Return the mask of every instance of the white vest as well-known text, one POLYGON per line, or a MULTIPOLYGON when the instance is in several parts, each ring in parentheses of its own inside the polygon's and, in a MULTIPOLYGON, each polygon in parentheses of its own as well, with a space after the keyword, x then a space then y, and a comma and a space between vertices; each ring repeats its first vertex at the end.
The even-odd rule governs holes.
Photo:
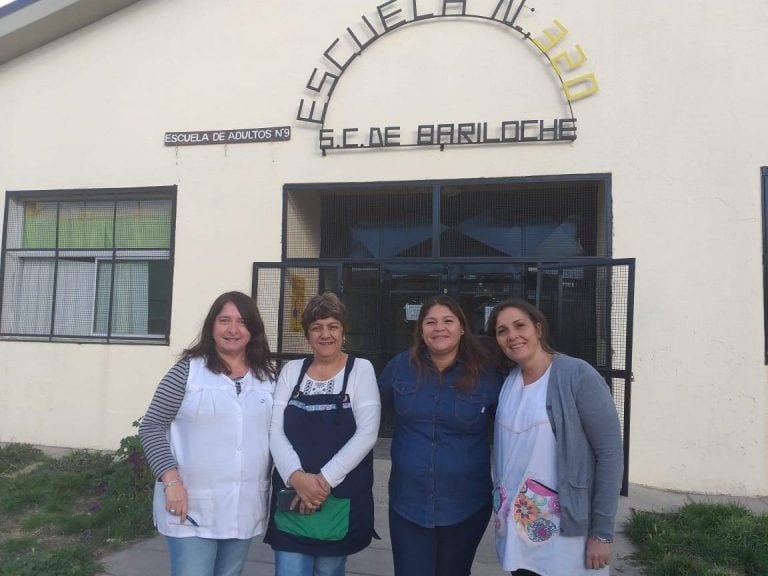
POLYGON ((203 358, 192 358, 184 398, 177 415, 170 426, 169 439, 189 501, 189 515, 200 527, 195 526, 187 520, 180 525, 180 518, 166 511, 162 482, 156 482, 154 497, 154 520, 160 534, 176 537, 193 536, 220 539, 248 539, 264 532, 267 523, 271 464, 268 435, 271 418, 274 382, 258 380, 250 373, 243 379, 239 396, 232 381, 226 375, 209 372, 203 358))

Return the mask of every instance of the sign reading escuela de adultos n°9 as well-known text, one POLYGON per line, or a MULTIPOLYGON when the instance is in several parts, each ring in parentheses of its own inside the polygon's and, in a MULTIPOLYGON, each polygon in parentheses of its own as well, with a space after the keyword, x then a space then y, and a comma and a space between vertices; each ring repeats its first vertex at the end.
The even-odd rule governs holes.
POLYGON ((171 132, 165 132, 164 143, 167 146, 181 146, 227 144, 234 144, 268 142, 285 141, 290 140, 291 132, 290 126, 282 126, 278 127, 236 129, 205 131, 171 132))
POLYGON ((546 0, 388 0, 375 6, 369 14, 362 15, 359 21, 347 27, 345 33, 333 40, 322 54, 321 65, 313 69, 306 85, 307 95, 299 101, 297 121, 319 126, 319 146, 324 156, 329 150, 372 149, 411 146, 415 147, 457 145, 572 142, 577 138, 577 123, 573 111, 573 102, 594 95, 599 89, 597 78, 588 68, 586 54, 581 45, 568 42, 568 30, 557 18, 542 29, 533 31, 524 28, 521 15, 537 10, 535 5, 546 0), (443 123, 426 122, 413 125, 359 126, 336 128, 326 126, 327 113, 334 93, 343 75, 362 53, 387 35, 415 24, 436 23, 448 20, 462 19, 480 21, 505 28, 532 47, 532 54, 543 57, 543 62, 556 76, 567 111, 563 117, 537 118, 513 117, 499 121, 476 121, 477 113, 473 113, 469 118, 443 123))

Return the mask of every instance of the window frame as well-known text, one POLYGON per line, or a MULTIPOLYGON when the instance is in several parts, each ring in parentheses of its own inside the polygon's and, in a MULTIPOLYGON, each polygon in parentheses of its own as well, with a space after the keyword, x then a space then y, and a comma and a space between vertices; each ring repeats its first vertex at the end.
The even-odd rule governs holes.
POLYGON ((761 202, 762 224, 762 257, 763 279, 763 307, 764 319, 763 323, 764 327, 764 364, 768 366, 768 167, 764 165, 761 169, 761 202))
MULTIPOLYGON (((169 345, 172 319, 173 282, 175 263, 175 233, 177 202, 177 185, 142 187, 78 189, 26 190, 8 190, 5 195, 0 262, 0 318, 2 318, 6 283, 6 267, 8 250, 22 254, 25 248, 9 249, 7 245, 9 232, 8 228, 12 202, 20 204, 33 201, 62 203, 71 202, 94 202, 98 201, 119 202, 162 200, 170 202, 168 249, 117 248, 113 236, 111 248, 57 248, 29 249, 30 252, 46 253, 46 257, 55 262, 68 257, 67 253, 73 251, 80 257, 84 249, 93 252, 94 270, 93 301, 90 305, 94 313, 91 323, 91 335, 66 335, 56 334, 56 306, 52 306, 50 314, 50 328, 46 334, 0 333, 0 341, 72 343, 152 345, 169 345), (166 326, 163 334, 145 335, 97 334, 95 330, 98 292, 98 267, 100 262, 136 261, 138 253, 149 257, 142 260, 156 260, 158 251, 167 252, 168 256, 160 259, 168 262, 168 296, 165 314, 166 326), (112 257, 106 259, 102 256, 109 251, 112 257)), ((50 297, 55 300, 57 287, 54 283, 50 297)), ((59 217, 57 208, 57 222, 59 217)))

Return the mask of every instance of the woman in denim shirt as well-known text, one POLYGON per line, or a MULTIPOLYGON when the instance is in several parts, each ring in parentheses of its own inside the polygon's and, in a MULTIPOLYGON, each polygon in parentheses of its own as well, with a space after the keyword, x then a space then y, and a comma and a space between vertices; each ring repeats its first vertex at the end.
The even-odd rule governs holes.
POLYGON ((443 294, 428 300, 421 308, 411 348, 395 356, 384 369, 379 381, 383 401, 394 403, 394 431, 391 450, 392 467, 389 485, 389 517, 395 576, 469 576, 477 547, 488 524, 491 512, 491 492, 489 426, 492 422, 502 377, 488 369, 487 355, 475 336, 471 334, 465 315, 456 301, 443 294))

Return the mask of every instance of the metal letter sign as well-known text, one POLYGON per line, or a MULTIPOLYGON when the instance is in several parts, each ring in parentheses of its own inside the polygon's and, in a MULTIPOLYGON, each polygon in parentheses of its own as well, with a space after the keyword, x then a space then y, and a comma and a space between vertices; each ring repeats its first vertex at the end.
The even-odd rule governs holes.
POLYGON ((164 139, 165 146, 181 146, 252 143, 286 141, 291 138, 291 130, 290 126, 278 127, 205 131, 183 132, 166 132, 164 139))
POLYGON ((388 0, 376 6, 375 15, 361 17, 361 22, 346 28, 346 34, 334 39, 323 53, 321 66, 313 69, 305 88, 312 95, 300 100, 296 120, 319 126, 319 147, 324 156, 328 150, 371 149, 411 146, 415 147, 457 145, 500 144, 531 142, 571 142, 576 140, 577 125, 572 106, 573 102, 595 94, 599 89, 595 73, 584 73, 585 54, 580 45, 562 47, 568 31, 557 19, 536 37, 519 23, 521 11, 535 9, 526 5, 527 0, 492 0, 493 13, 469 13, 467 0, 443 0, 439 12, 427 12, 417 0, 407 3, 400 0, 388 0), (467 19, 484 21, 509 28, 548 61, 560 84, 570 115, 562 118, 510 118, 498 124, 480 121, 448 124, 409 126, 383 126, 326 128, 325 121, 331 98, 343 74, 363 51, 386 35, 409 25, 426 21, 436 22, 442 19, 467 19))

